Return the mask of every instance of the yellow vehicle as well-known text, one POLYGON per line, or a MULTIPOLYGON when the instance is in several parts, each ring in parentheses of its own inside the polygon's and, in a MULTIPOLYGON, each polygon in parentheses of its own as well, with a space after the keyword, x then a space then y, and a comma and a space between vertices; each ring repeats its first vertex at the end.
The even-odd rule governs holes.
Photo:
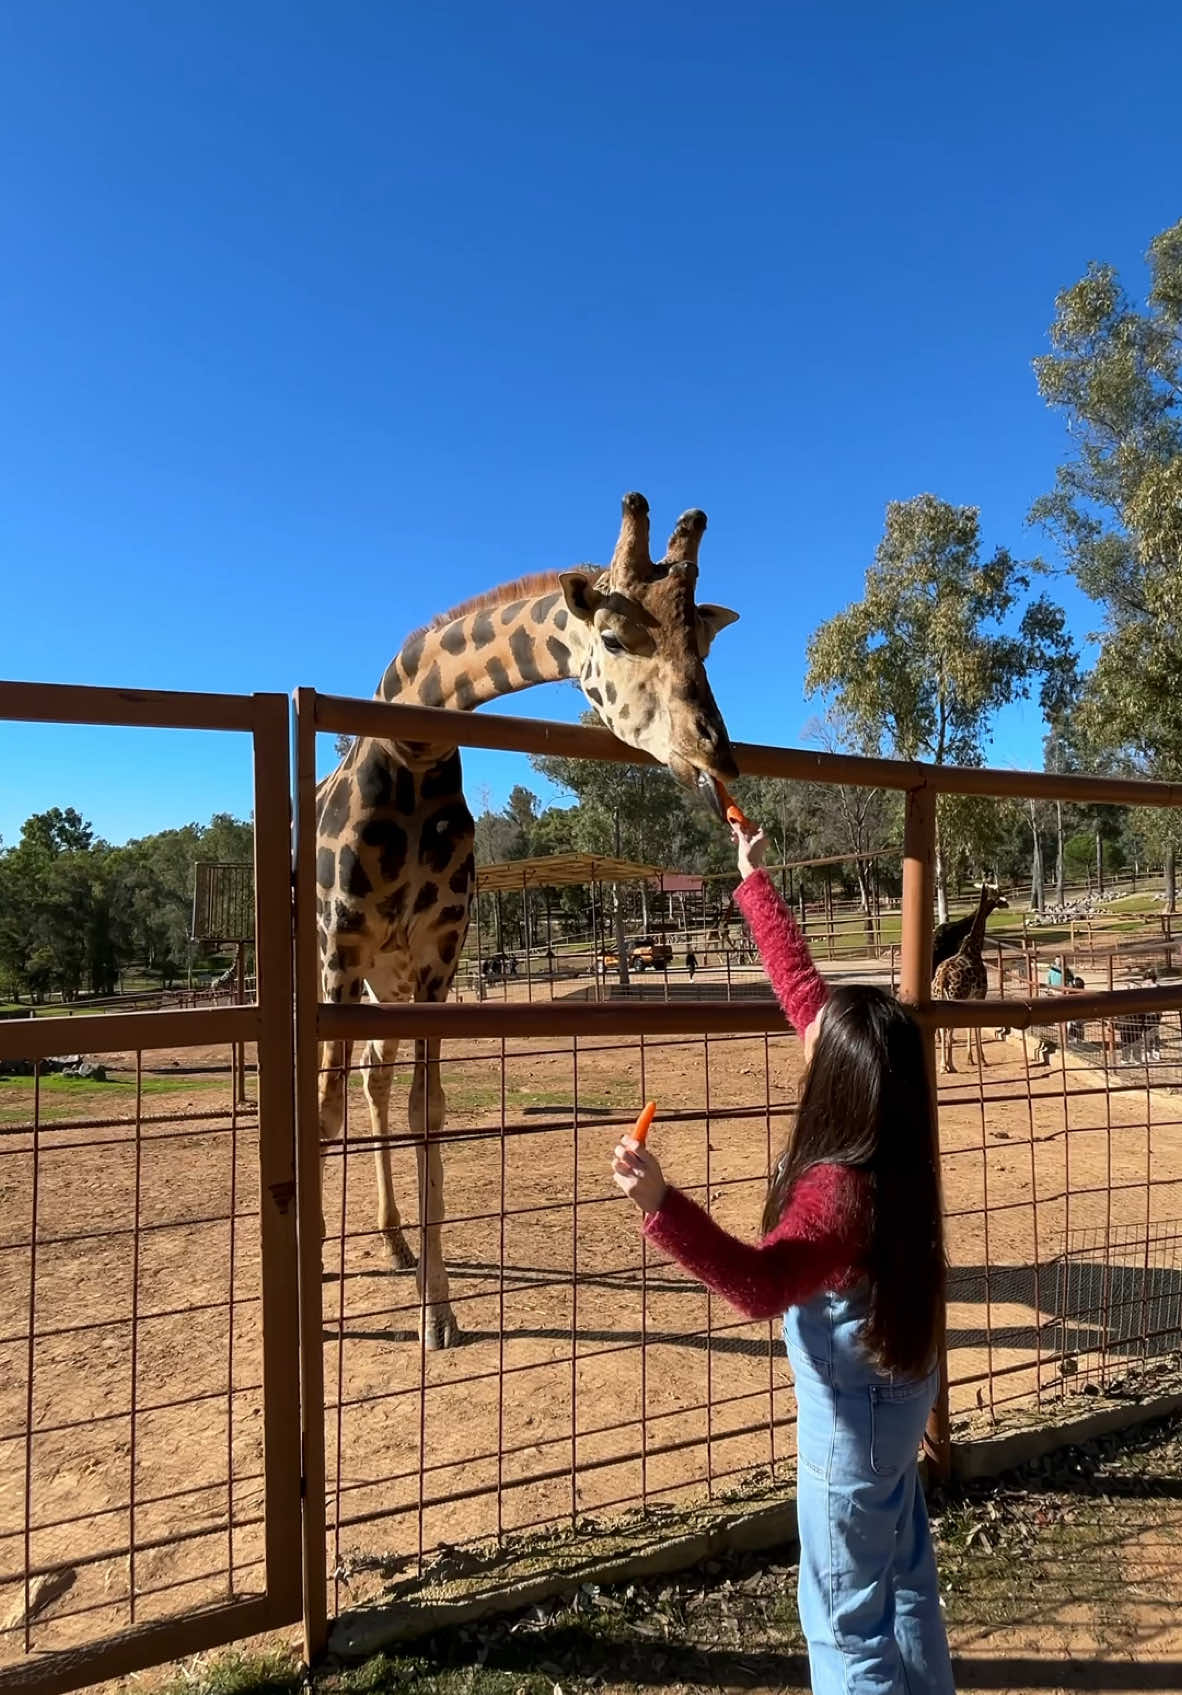
MULTIPOLYGON (((629 968, 638 972, 643 972, 648 969, 663 970, 671 964, 673 959, 673 949, 668 943, 656 937, 646 935, 634 939, 627 944, 627 960, 629 968)), ((603 952, 602 963, 604 971, 616 969, 618 965, 618 956, 614 947, 609 947, 603 952)))

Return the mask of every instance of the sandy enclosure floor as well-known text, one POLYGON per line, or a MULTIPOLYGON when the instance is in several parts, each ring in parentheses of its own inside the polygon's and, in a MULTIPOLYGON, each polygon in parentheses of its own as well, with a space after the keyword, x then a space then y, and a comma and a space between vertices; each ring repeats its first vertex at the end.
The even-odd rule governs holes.
MULTIPOLYGON (((615 1136, 647 1097, 661 1103, 653 1140, 671 1179, 695 1192, 729 1228, 754 1233, 770 1156, 787 1135, 799 1078, 800 1046, 791 1037, 459 1044, 447 1048, 446 1253, 463 1346, 443 1354, 422 1354, 414 1274, 389 1271, 377 1230, 368 1112, 354 1076, 347 1136, 326 1161, 323 1301, 330 1565, 338 1605, 364 1598, 377 1573, 483 1537, 727 1487, 793 1461, 793 1395, 775 1326, 745 1323, 643 1250, 632 1211, 611 1189, 607 1166, 615 1136)), ((133 1055, 114 1056, 113 1084, 42 1089, 34 1138, 31 1084, 0 1090, 0 1499, 0 1662, 26 1650, 24 1567, 57 1574, 27 1626, 34 1652, 90 1642, 132 1622, 141 1622, 260 1591, 263 1499, 256 1114, 231 1103, 226 1050, 144 1054, 139 1137, 133 1055)), ((1182 1164, 1182 1098, 1148 1088, 1144 1066, 1110 1075, 1058 1058, 1028 1070, 1019 1039, 986 1041, 987 1069, 941 1080, 941 1130, 953 1276, 950 1336, 954 1415, 961 1417, 1058 1396, 1137 1359, 1147 1328, 1162 1352, 1177 1345, 1182 1164)), ((396 1191, 414 1241, 414 1152, 404 1141, 410 1066, 398 1067, 391 1124, 396 1191)))

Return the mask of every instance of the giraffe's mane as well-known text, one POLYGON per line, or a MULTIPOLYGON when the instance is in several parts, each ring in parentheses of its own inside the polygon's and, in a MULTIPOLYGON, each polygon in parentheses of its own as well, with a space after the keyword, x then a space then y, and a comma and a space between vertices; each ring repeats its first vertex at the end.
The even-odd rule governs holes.
POLYGON ((437 630, 469 614, 509 604, 515 601, 535 598, 558 589, 558 572, 552 571, 522 577, 503 584, 460 603, 432 617, 427 624, 412 632, 411 640, 437 630))

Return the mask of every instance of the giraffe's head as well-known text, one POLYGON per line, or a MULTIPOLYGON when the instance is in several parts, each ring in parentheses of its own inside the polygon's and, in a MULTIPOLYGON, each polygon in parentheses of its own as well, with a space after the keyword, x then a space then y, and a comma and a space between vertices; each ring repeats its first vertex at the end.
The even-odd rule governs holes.
POLYGON ((605 724, 625 743, 644 750, 665 764, 684 788, 700 788, 716 810, 720 810, 713 779, 732 780, 738 773, 729 739, 703 664, 716 634, 739 616, 725 607, 697 602, 698 552, 707 521, 704 512, 691 509, 679 519, 660 562, 650 559, 649 506, 641 494, 624 496, 622 527, 608 570, 584 568, 563 573, 559 580, 568 610, 574 667, 583 691, 605 724))

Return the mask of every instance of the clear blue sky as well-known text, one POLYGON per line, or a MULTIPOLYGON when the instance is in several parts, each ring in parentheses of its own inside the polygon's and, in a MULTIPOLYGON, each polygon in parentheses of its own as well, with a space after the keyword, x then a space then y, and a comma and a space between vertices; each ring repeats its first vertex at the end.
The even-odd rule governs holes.
MULTIPOLYGON (((512 576, 607 555, 623 490, 645 490, 661 527, 690 504, 710 513, 701 591, 744 614, 716 647, 715 688, 736 738, 797 741, 812 710, 801 695, 805 637, 859 591, 889 500, 925 490, 982 507, 986 540, 1034 550, 1023 514, 1050 479, 1065 436, 1037 398, 1029 361, 1042 347, 1054 297, 1094 256, 1113 260, 1138 290, 1147 241, 1178 216, 1180 12, 1166 0, 1124 14, 1109 5, 797 3, 406 4, 248 0, 165 6, 127 0, 40 0, 5 7, 0 25, 0 305, 5 403, 0 421, 0 672, 18 678, 156 687, 370 692, 405 631, 441 606, 512 576)), ((242 747, 222 740, 0 727, 0 835, 9 842, 30 810, 74 803, 111 839, 250 805, 242 747)), ((1007 713, 993 755, 1006 763, 1038 763, 1041 731, 1035 711, 1007 713)), ((470 797, 501 799, 519 767, 469 756, 470 797)), ((572 716, 571 689, 521 695, 513 710, 572 716)), ((1087 606, 1066 593, 1079 632, 1091 624, 1087 606)))

